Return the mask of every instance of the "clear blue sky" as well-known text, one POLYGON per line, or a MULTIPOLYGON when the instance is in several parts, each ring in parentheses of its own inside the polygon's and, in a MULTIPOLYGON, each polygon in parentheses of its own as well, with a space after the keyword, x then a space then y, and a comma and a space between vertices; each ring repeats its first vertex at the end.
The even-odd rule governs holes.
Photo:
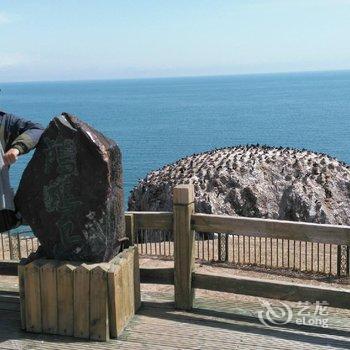
POLYGON ((350 69, 350 0, 173 0, 134 0, 0 0, 0 81, 70 80, 83 79, 101 79, 233 74, 294 71, 350 69))

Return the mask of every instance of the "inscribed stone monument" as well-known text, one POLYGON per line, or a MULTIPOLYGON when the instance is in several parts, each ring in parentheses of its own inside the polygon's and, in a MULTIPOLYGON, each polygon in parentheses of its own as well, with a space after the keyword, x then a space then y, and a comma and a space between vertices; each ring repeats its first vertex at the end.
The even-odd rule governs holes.
POLYGON ((121 152, 116 143, 74 116, 65 113, 53 119, 43 134, 32 158, 24 172, 15 199, 16 207, 22 215, 25 222, 29 224, 41 245, 41 255, 53 259, 93 262, 108 261, 118 253, 120 248, 120 241, 124 236, 124 215, 121 152))

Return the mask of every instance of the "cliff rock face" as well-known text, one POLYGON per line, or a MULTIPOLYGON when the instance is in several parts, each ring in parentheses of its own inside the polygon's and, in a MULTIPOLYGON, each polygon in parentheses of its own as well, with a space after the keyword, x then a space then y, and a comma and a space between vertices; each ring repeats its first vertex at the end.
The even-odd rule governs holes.
POLYGON ((40 242, 43 256, 56 259, 95 262, 108 261, 119 252, 118 239, 124 237, 124 217, 122 175, 121 153, 116 143, 77 118, 66 113, 52 120, 42 136, 34 154, 23 174, 15 199, 16 205, 25 220, 30 226, 40 242))
POLYGON ((174 185, 193 182, 195 188, 196 206, 197 212, 298 221, 350 225, 350 171, 349 166, 329 156, 304 150, 298 150, 287 148, 274 148, 266 146, 239 146, 230 148, 225 148, 190 156, 152 172, 135 187, 129 198, 129 210, 172 210, 172 190, 174 185))

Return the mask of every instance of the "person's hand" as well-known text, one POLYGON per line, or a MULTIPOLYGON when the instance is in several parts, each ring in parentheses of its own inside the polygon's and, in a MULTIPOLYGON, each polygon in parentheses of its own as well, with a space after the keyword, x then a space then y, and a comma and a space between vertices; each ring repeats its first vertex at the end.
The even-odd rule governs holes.
POLYGON ((8 166, 16 162, 18 158, 19 152, 19 150, 15 148, 11 148, 4 154, 3 159, 6 166, 8 166))

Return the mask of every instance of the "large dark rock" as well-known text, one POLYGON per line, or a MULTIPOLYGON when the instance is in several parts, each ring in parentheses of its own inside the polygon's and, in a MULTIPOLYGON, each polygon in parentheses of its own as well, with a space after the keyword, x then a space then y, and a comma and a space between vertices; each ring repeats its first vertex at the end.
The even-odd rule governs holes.
POLYGON ((121 153, 116 143, 77 118, 65 113, 53 119, 43 134, 35 152, 22 177, 15 199, 16 206, 41 243, 43 255, 50 258, 94 262, 108 261, 119 252, 120 244, 119 240, 124 237, 124 215, 121 153))

